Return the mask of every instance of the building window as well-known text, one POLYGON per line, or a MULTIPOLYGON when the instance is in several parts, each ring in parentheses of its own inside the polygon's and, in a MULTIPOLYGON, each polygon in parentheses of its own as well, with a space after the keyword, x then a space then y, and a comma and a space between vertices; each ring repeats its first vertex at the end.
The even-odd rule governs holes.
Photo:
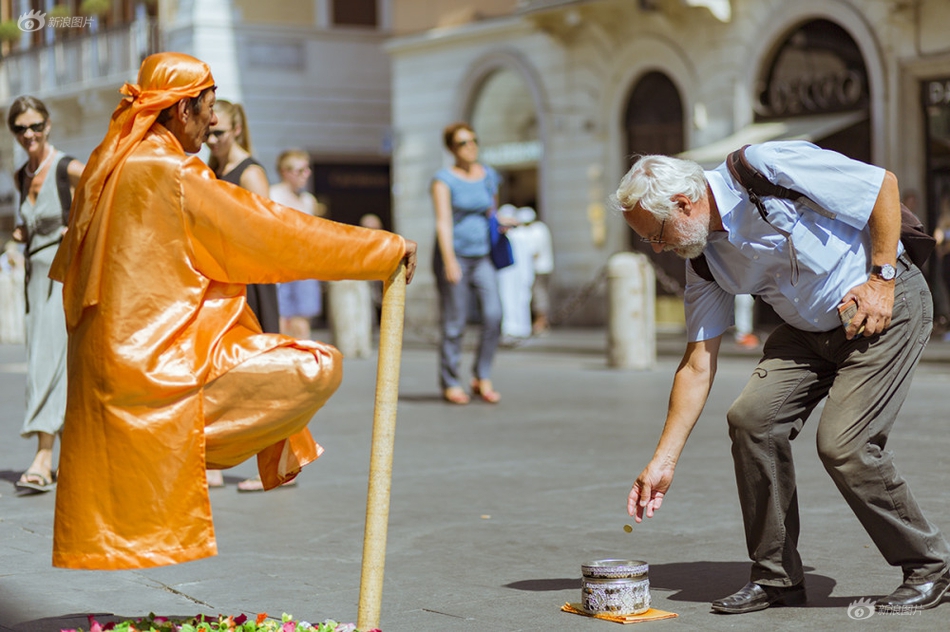
POLYGON ((377 27, 377 0, 333 0, 332 7, 332 21, 334 26, 350 26, 373 27, 377 27))

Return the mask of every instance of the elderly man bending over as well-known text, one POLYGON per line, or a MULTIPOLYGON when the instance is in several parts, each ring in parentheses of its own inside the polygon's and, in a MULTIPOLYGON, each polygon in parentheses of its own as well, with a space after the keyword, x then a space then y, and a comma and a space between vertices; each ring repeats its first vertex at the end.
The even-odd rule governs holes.
POLYGON ((805 602, 804 570, 798 548, 800 521, 791 444, 818 403, 825 402, 817 426, 818 452, 826 471, 888 563, 902 568, 903 584, 875 603, 878 610, 925 609, 937 606, 950 586, 950 546, 938 528, 925 517, 885 446, 932 328, 932 304, 925 280, 899 241, 901 221, 897 179, 892 173, 804 142, 777 142, 747 147, 748 163, 771 181, 807 195, 815 206, 775 196, 756 198, 724 164, 708 172, 695 163, 662 156, 643 156, 622 180, 617 197, 628 225, 657 251, 670 250, 689 260, 685 297, 688 344, 674 381, 665 423, 656 451, 628 494, 628 511, 639 522, 660 508, 688 437, 700 415, 713 384, 722 334, 731 323, 735 294, 758 294, 784 321, 767 340, 761 360, 727 416, 751 570, 749 583, 737 592, 712 603, 714 612, 737 614, 805 602), (844 328, 838 309, 854 299, 857 311, 844 328))
POLYGON ((299 213, 220 180, 195 156, 216 120, 214 82, 207 64, 181 53, 160 53, 143 61, 136 86, 127 83, 104 140, 91 156, 76 193, 69 230, 50 275, 63 282, 68 334, 68 393, 54 531, 53 565, 89 569, 130 569, 185 562, 217 553, 204 469, 233 467, 255 454, 265 489, 292 479, 322 452, 305 427, 313 415, 341 383, 341 355, 329 345, 264 333, 247 305, 245 285, 308 278, 386 280, 404 260, 409 280, 415 267, 416 244, 390 233, 347 226, 299 213))

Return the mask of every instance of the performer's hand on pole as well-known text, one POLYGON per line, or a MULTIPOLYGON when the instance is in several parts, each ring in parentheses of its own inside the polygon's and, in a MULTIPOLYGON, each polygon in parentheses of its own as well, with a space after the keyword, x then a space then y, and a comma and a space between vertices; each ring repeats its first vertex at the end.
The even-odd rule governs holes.
POLYGON ((406 253, 404 259, 406 270, 406 282, 407 284, 411 282, 416 266, 417 243, 414 241, 406 239, 406 253))

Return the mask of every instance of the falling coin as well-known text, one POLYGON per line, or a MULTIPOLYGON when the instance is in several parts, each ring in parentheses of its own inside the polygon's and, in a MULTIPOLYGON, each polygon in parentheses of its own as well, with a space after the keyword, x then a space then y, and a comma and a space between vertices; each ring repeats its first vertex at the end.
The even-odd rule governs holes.
POLYGON ((633 528, 631 525, 627 524, 625 524, 623 528, 623 530, 627 533, 631 533, 633 529, 633 528))

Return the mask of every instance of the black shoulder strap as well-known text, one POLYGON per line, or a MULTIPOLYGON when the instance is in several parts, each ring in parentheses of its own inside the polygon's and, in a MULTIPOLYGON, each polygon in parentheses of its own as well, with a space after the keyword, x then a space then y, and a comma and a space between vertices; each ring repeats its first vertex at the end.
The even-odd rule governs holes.
POLYGON ((703 279, 710 282, 717 283, 710 269, 710 268, 704 252, 698 256, 689 260, 689 263, 697 274, 703 279))
POLYGON ((69 175, 68 174, 68 166, 74 159, 73 157, 66 155, 58 162, 56 173, 56 178, 57 188, 62 210, 63 225, 68 227, 69 212, 72 199, 69 175))
POLYGON ((17 189, 20 196, 17 207, 17 214, 19 214, 19 209, 22 205, 24 200, 26 199, 27 193, 25 186, 26 180, 26 176, 25 172, 26 164, 16 172, 16 177, 17 189))

